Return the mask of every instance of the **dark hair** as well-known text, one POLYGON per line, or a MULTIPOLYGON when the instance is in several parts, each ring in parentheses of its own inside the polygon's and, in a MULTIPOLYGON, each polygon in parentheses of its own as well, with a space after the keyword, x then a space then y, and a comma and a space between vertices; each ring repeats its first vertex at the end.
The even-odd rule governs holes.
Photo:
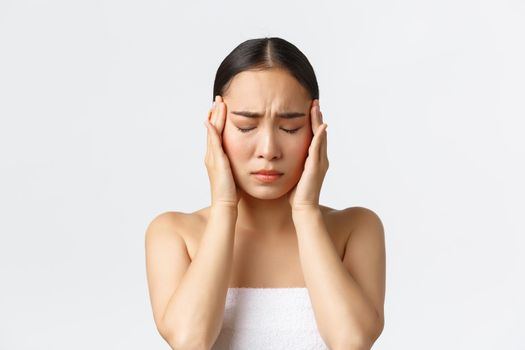
POLYGON ((237 74, 247 70, 264 70, 274 68, 279 68, 287 70, 307 91, 313 99, 319 99, 319 90, 317 80, 313 68, 305 55, 293 44, 279 37, 269 37, 264 38, 250 39, 240 44, 224 58, 217 71, 214 83, 212 102, 217 94, 222 96, 227 89, 233 77, 237 74))

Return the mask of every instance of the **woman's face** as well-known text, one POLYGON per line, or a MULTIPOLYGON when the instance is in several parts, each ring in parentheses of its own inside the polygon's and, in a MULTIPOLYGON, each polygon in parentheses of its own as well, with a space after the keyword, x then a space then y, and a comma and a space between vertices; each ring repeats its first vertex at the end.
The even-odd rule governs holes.
POLYGON ((223 96, 226 107, 226 120, 223 132, 223 148, 229 159, 236 184, 245 192, 256 198, 265 199, 274 199, 283 196, 295 186, 301 177, 310 144, 313 137, 310 118, 310 112, 312 101, 306 89, 287 71, 280 69, 270 69, 259 71, 245 71, 235 75, 223 96), (274 169, 284 174, 271 183, 259 181, 252 173, 262 169, 274 169), (250 112, 254 117, 248 117, 245 112, 250 112), (286 114, 290 117, 285 118, 279 114, 286 114), (245 132, 238 129, 247 129, 245 132))

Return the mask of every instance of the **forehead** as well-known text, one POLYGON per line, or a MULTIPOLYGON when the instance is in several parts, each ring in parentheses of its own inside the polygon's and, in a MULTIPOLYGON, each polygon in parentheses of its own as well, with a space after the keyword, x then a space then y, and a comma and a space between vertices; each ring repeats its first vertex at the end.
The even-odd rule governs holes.
POLYGON ((288 106, 301 105, 310 100, 309 94, 303 86, 286 70, 273 68, 259 71, 245 71, 235 75, 224 95, 227 104, 241 104, 254 107, 262 107, 270 105, 283 106, 288 106))

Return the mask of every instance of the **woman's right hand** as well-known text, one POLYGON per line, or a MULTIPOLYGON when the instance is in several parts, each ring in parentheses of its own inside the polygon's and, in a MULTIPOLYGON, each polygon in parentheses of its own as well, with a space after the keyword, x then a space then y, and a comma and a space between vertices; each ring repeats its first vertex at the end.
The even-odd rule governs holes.
POLYGON ((225 126, 226 118, 226 106, 223 101, 222 96, 218 95, 215 98, 215 106, 209 111, 207 120, 204 123, 207 129, 207 149, 205 157, 205 163, 207 170, 211 189, 212 207, 221 206, 233 207, 236 208, 240 198, 239 191, 234 180, 229 160, 222 147, 222 134, 225 126))

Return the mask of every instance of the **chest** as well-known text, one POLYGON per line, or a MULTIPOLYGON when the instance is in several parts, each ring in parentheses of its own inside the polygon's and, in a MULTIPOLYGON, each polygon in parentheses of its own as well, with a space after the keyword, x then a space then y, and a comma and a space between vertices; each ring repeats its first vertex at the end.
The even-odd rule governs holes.
POLYGON ((305 284, 302 272, 297 237, 295 232, 287 232, 280 237, 268 238, 263 238, 253 234, 241 233, 236 236, 235 240, 233 258, 232 274, 230 282, 230 287, 262 287, 267 288, 290 287, 304 287, 305 284))
MULTIPOLYGON (((270 238, 256 232, 247 232, 236 230, 233 249, 232 272, 229 284, 230 288, 250 287, 255 288, 277 288, 306 287, 301 266, 301 259, 309 258, 300 256, 297 233, 293 231, 283 232, 270 238)), ((348 235, 347 228, 330 218, 326 218, 325 221, 329 236, 337 253, 342 260, 348 235)), ((206 225, 201 225, 200 229, 194 230, 192 235, 185 234, 186 245, 191 259, 195 256, 200 244, 206 225)))

